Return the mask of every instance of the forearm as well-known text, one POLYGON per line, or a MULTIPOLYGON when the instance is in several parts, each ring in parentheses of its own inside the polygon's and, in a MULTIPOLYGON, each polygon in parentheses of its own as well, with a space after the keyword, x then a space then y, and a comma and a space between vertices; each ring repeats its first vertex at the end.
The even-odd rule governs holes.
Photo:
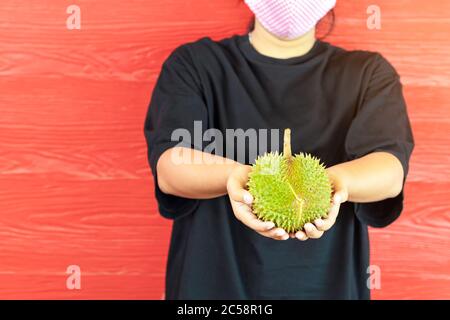
POLYGON ((375 152, 358 159, 336 165, 328 169, 329 174, 335 174, 339 175, 346 186, 348 193, 348 201, 364 203, 365 202, 373 202, 395 197, 401 192, 403 181, 403 168, 399 160, 391 154, 386 152, 375 152))
POLYGON ((239 163, 229 159, 196 150, 180 147, 176 147, 168 150, 161 155, 158 161, 157 167, 158 184, 162 192, 182 197, 197 199, 208 199, 217 197, 227 194, 226 186, 228 178, 231 172, 239 163))

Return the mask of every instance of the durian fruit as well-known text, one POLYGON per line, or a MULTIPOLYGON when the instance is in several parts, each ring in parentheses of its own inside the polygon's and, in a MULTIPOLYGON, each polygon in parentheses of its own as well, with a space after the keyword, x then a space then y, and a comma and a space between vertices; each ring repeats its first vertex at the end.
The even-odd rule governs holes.
POLYGON ((286 129, 284 133, 284 146, 283 153, 273 152, 258 157, 250 172, 247 186, 254 199, 253 204, 253 211, 258 218, 264 221, 271 221, 278 227, 282 228, 289 233, 301 230, 306 223, 312 222, 316 219, 326 217, 330 208, 331 200, 332 186, 324 166, 319 159, 309 154, 302 153, 293 156, 291 152, 290 129, 286 129))

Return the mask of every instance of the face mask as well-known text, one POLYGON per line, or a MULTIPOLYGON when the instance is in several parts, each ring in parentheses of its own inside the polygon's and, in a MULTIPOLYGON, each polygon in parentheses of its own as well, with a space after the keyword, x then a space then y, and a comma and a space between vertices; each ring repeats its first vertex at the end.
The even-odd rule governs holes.
POLYGON ((262 24, 265 29, 274 35, 279 38, 291 40, 299 37, 305 34, 313 28, 336 4, 336 0, 245 0, 245 2, 258 20, 262 24))

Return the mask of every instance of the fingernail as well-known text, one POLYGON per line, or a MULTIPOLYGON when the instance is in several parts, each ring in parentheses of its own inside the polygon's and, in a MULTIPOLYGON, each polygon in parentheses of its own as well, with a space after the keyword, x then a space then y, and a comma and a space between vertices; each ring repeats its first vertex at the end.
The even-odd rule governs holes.
POLYGON ((275 225, 273 222, 269 222, 267 223, 266 224, 266 229, 268 230, 272 229, 275 225))
POLYGON ((303 240, 304 238, 304 234, 300 233, 298 233, 295 235, 299 240, 303 240))
POLYGON ((247 204, 251 204, 253 199, 252 200, 252 196, 248 193, 244 193, 244 194, 243 198, 245 203, 247 204))
POLYGON ((337 193, 334 197, 334 202, 337 204, 341 202, 341 196, 338 194, 337 193))
POLYGON ((323 226, 324 223, 323 220, 319 220, 321 219, 315 221, 316 226, 320 227, 323 226))
POLYGON ((304 228, 309 231, 312 231, 313 228, 311 224, 309 223, 305 225, 304 228))
POLYGON ((283 236, 285 233, 285 231, 283 230, 278 230, 275 232, 276 236, 283 236))

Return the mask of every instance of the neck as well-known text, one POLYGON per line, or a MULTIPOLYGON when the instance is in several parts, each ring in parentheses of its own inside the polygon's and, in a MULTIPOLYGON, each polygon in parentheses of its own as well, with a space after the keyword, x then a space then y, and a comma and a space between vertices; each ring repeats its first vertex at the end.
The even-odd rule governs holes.
POLYGON ((275 36, 266 30, 256 18, 254 30, 251 33, 251 43, 256 50, 263 55, 275 58, 284 59, 301 56, 307 53, 313 47, 316 40, 315 35, 315 28, 313 28, 307 33, 298 38, 291 40, 282 39, 275 36))

